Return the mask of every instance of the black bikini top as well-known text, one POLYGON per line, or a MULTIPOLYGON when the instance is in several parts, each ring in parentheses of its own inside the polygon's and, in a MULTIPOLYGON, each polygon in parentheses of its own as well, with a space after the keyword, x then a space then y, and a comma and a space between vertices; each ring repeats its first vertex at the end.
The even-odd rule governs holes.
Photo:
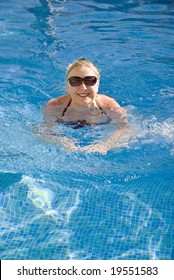
MULTIPOLYGON (((90 125, 93 123, 90 123, 85 120, 81 120, 77 121, 71 121, 66 123, 69 125, 73 125, 75 129, 76 128, 80 128, 85 126, 86 125, 90 125)), ((61 117, 58 122, 60 123, 63 117, 64 117, 67 110, 70 107, 72 100, 71 98, 67 105, 64 109, 62 113, 61 117)), ((107 119, 106 122, 103 123, 107 123, 111 121, 111 120, 107 115, 106 113, 102 108, 96 100, 96 103, 98 107, 102 114, 103 115, 105 115, 107 119)))

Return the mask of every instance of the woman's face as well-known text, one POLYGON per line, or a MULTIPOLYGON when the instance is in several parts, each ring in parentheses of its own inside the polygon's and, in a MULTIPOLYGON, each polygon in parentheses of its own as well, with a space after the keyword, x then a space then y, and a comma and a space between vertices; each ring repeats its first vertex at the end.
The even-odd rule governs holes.
MULTIPOLYGON (((67 84, 67 89, 68 93, 71 97, 72 101, 72 105, 79 107, 90 106, 96 98, 98 92, 99 82, 97 78, 97 81, 95 85, 91 86, 85 85, 84 81, 82 81, 81 85, 77 86, 72 86, 68 81, 67 84)), ((82 78, 89 76, 93 76, 97 77, 97 76, 93 69, 89 67, 85 66, 78 66, 74 68, 73 68, 67 77, 68 79, 74 76, 82 78)))

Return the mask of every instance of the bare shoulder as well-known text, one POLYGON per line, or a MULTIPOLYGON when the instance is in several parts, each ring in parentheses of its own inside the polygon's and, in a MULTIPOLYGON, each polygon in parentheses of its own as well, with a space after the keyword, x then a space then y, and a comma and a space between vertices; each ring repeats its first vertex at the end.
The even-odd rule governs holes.
POLYGON ((121 107, 115 99, 105 95, 101 94, 99 94, 97 100, 99 104, 102 108, 107 114, 111 119, 113 122, 122 123, 127 123, 126 112, 125 108, 121 107))
POLYGON ((69 96, 67 95, 63 96, 57 98, 54 98, 48 101, 48 104, 47 102, 46 107, 53 106, 53 107, 58 106, 60 106, 66 104, 69 100, 69 96))
POLYGON ((97 100, 102 107, 110 109, 116 109, 120 108, 120 106, 115 99, 110 97, 103 94, 99 94, 97 98, 97 100))
POLYGON ((52 119, 56 118, 56 119, 61 117, 63 111, 69 101, 70 97, 68 95, 64 95, 66 96, 63 96, 49 100, 45 107, 43 109, 43 113, 46 118, 52 119))

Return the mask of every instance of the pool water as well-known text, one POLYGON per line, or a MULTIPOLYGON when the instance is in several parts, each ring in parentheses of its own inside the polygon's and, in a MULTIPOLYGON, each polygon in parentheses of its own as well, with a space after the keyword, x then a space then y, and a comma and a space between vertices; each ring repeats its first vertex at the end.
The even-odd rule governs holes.
MULTIPOLYGON (((151 0, 141 1, 135 0, 101 1, 93 0, 87 1, 25 0, 0 0, 0 59, 1 63, 0 74, 0 116, 1 120, 0 133, 1 148, 0 158, 0 185, 1 191, 0 200, 1 238, 0 255, 1 259, 164 259, 174 259, 173 241, 174 233, 174 195, 173 169, 174 149, 173 101, 174 95, 174 4, 172 0, 151 0), (67 152, 61 147, 43 141, 33 132, 43 122, 41 109, 50 98, 62 95, 65 91, 65 75, 67 64, 80 57, 84 57, 91 60, 102 70, 101 77, 100 91, 116 99, 128 112, 128 120, 136 136, 126 147, 113 149, 104 155, 97 153, 67 152)), ((113 129, 110 125, 93 126, 76 129, 62 125, 61 129, 67 136, 75 138, 82 145, 86 145, 104 137, 113 129)))

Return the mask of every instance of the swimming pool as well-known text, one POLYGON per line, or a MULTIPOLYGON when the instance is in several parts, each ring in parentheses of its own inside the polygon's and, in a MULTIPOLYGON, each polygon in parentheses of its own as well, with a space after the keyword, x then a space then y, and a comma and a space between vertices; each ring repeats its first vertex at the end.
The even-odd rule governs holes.
MULTIPOLYGON (((8 1, 1 0, 0 19, 1 29, 0 34, 1 86, 0 90, 1 144, 0 179, 1 194, 0 198, 1 236, 1 244, 0 255, 1 259, 168 259, 174 259, 173 243, 174 203, 173 165, 174 147, 173 105, 174 89, 173 79, 174 63, 174 34, 173 30, 174 14, 173 1, 152 0, 142 1, 133 0, 117 1, 66 1, 30 0, 8 1), (121 105, 127 108, 129 121, 137 137, 125 147, 109 151, 106 155, 74 152, 68 153, 62 148, 42 141, 32 132, 42 121, 41 108, 49 99, 63 94, 65 89, 64 82, 67 64, 82 56, 92 60, 102 70, 100 91, 116 98, 121 105)), ((83 145, 106 135, 111 128, 106 125, 92 127, 86 127, 76 130, 63 126, 64 132, 75 137, 83 145)))

